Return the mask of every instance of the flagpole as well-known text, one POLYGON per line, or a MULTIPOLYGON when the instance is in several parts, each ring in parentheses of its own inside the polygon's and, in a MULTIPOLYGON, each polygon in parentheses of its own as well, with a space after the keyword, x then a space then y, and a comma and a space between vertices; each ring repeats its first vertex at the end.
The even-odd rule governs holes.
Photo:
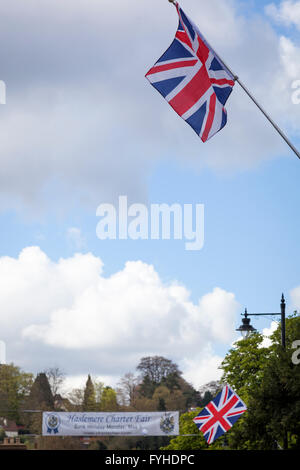
POLYGON ((234 79, 239 83, 241 87, 250 98, 260 110, 272 125, 277 131, 284 140, 300 160, 300 154, 299 152, 283 132, 271 118, 267 113, 257 101, 243 83, 237 78, 234 79))
MULTIPOLYGON (((238 76, 234 73, 232 71, 226 64, 221 57, 217 54, 218 58, 222 62, 223 66, 227 69, 234 78, 234 80, 238 83, 248 96, 254 103, 267 119, 287 144, 296 155, 300 160, 300 153, 290 141, 287 137, 279 127, 268 114, 258 102, 247 88, 240 80, 238 76)), ((177 2, 176 0, 168 0, 168 1, 176 6, 177 2)))

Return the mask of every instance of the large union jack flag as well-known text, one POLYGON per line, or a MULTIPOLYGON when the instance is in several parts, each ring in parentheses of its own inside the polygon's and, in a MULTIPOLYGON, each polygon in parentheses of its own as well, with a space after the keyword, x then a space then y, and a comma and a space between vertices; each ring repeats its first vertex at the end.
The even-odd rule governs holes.
POLYGON ((247 409, 245 404, 231 388, 227 383, 222 390, 193 420, 199 429, 203 434, 208 444, 210 444, 223 434, 228 431, 247 409))
POLYGON ((151 83, 169 103, 176 112, 191 126, 204 142, 209 139, 225 126, 227 119, 225 105, 234 85, 234 77, 221 61, 194 24, 187 17, 177 2, 174 2, 179 16, 179 25, 174 40, 167 50, 147 73, 146 77, 151 83))

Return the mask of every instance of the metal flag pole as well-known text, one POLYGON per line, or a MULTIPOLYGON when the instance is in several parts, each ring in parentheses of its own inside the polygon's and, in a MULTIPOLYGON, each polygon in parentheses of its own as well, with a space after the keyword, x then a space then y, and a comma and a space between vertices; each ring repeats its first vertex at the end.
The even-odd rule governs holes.
MULTIPOLYGON (((238 76, 234 73, 232 71, 218 54, 216 54, 218 58, 222 63, 223 65, 230 73, 234 78, 234 79, 241 87, 249 97, 272 125, 288 145, 300 160, 300 153, 290 141, 280 128, 278 126, 258 102, 246 87, 240 80, 238 76)), ((168 0, 168 1, 176 6, 177 3, 176 0, 168 0)))
POLYGON ((299 159, 300 159, 300 154, 298 150, 295 147, 289 140, 285 134, 283 132, 271 118, 266 112, 252 95, 242 82, 237 77, 236 80, 242 88, 250 98, 256 105, 269 121, 281 136, 289 146, 299 159))

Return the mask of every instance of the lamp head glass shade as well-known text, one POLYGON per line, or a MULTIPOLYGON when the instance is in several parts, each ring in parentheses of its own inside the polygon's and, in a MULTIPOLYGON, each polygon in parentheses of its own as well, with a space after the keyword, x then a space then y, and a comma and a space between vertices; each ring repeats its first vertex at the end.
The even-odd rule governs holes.
POLYGON ((252 333, 256 331, 258 331, 251 325, 250 324, 250 320, 251 319, 247 318, 247 314, 245 311, 245 316, 242 320, 242 325, 235 331, 240 331, 243 337, 246 338, 252 333))

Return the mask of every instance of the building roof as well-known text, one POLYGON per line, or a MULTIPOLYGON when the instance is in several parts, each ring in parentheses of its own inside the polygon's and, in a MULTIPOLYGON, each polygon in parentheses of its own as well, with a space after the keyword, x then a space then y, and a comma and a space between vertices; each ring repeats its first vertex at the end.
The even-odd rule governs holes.
POLYGON ((0 417, 0 428, 4 429, 4 431, 11 432, 18 432, 19 428, 15 422, 6 418, 2 417, 0 417))

